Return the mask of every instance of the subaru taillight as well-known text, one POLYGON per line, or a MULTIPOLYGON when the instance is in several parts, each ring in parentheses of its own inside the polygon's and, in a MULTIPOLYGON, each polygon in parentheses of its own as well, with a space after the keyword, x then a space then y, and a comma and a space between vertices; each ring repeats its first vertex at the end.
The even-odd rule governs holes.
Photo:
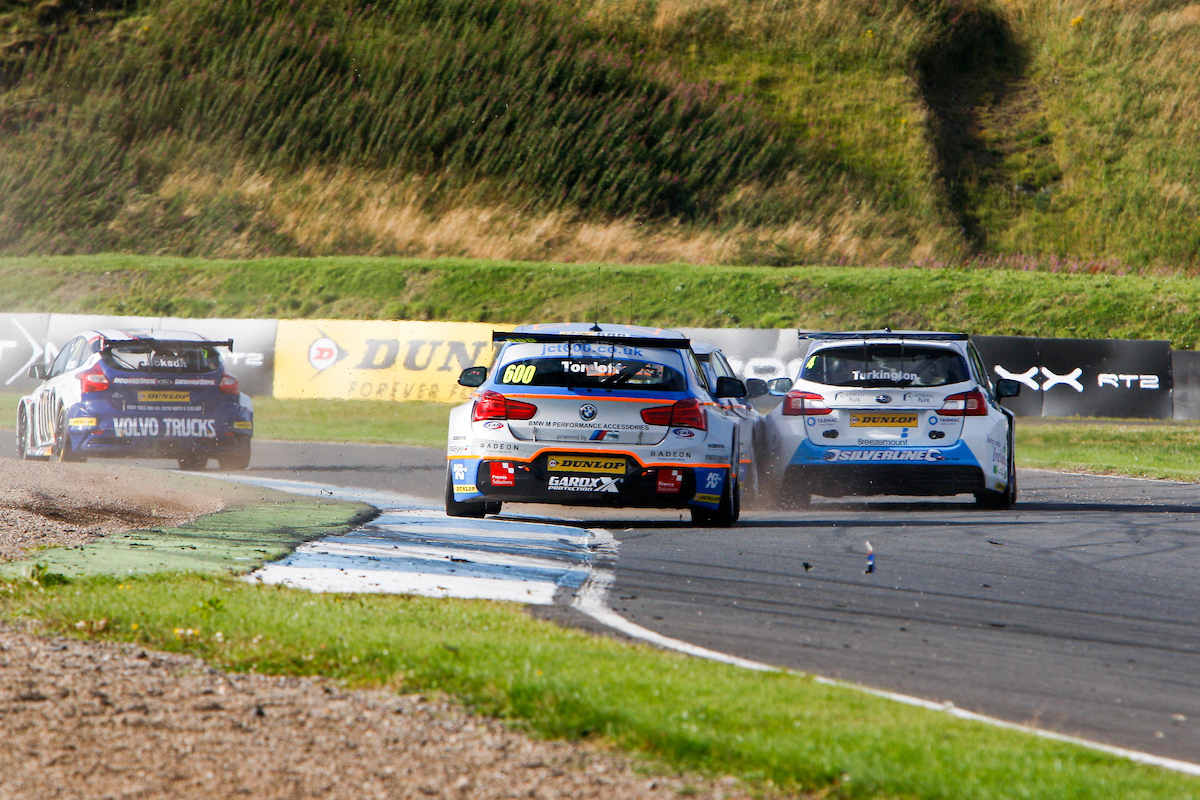
POLYGON ((827 405, 824 397, 816 393, 793 390, 786 393, 782 408, 782 414, 787 416, 806 415, 826 415, 832 413, 832 409, 827 405))
POLYGON ((81 383, 81 393, 101 392, 110 389, 110 382, 108 377, 103 371, 99 362, 90 369, 77 376, 81 383))
POLYGON ((218 386, 220 391, 227 394, 236 395, 240 393, 239 381, 234 376, 226 374, 220 380, 218 386))
POLYGON ((707 426, 706 414, 698 399, 694 398, 685 398, 671 405, 657 406, 643 409, 640 414, 644 422, 649 425, 658 425, 706 430, 707 426))
POLYGON ((951 395, 945 398, 943 407, 937 411, 938 415, 959 416, 983 416, 987 414, 986 401, 984 395, 978 390, 973 390, 968 392, 951 395))
POLYGON ((507 398, 498 392, 488 390, 481 393, 473 408, 472 415, 472 421, 499 420, 507 419, 520 420, 529 420, 537 413, 537 407, 532 404, 507 398))

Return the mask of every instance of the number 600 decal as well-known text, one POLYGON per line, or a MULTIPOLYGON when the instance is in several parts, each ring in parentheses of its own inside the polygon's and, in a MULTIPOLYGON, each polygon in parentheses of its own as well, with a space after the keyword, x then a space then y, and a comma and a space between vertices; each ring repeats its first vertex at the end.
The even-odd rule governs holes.
POLYGON ((534 364, 510 364, 504 371, 501 382, 505 384, 527 384, 531 382, 534 376, 536 369, 534 364))

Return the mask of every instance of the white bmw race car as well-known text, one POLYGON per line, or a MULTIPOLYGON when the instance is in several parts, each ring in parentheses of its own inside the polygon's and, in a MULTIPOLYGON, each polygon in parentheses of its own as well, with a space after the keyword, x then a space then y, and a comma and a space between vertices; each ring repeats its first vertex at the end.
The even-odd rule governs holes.
POLYGON ((729 526, 739 518, 741 487, 737 470, 744 449, 753 446, 740 435, 739 417, 719 398, 744 396, 746 387, 734 377, 721 377, 710 387, 687 338, 675 331, 622 325, 561 324, 525 326, 492 337, 500 347, 490 370, 479 366, 464 370, 458 382, 474 388, 470 402, 452 409, 449 426, 445 507, 450 516, 479 516, 500 511, 503 502, 540 503, 613 507, 688 508, 694 523, 729 526))
POLYGON ((906 495, 927 496, 972 493, 981 507, 1011 508, 1017 495, 1014 461, 1014 415, 999 404, 1000 398, 1018 396, 1020 384, 1002 379, 993 386, 977 351, 965 333, 886 331, 800 334, 811 342, 797 379, 774 387, 784 401, 765 418, 764 482, 784 505, 806 506, 812 494, 827 496, 906 495))

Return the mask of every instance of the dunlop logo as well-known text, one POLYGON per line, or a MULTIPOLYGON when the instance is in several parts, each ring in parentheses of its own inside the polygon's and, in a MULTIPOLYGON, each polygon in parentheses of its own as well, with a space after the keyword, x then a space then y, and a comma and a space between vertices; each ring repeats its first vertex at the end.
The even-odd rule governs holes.
POLYGON ((607 474, 624 474, 626 470, 626 460, 622 458, 598 457, 555 456, 550 458, 547 463, 550 472, 561 472, 607 474))
POLYGON ((850 427, 915 427, 918 422, 918 414, 912 413, 866 413, 850 415, 850 427))
POLYGON ((173 403, 175 402, 186 403, 190 401, 190 393, 185 391, 139 391, 137 394, 138 402, 143 403, 166 402, 173 403))

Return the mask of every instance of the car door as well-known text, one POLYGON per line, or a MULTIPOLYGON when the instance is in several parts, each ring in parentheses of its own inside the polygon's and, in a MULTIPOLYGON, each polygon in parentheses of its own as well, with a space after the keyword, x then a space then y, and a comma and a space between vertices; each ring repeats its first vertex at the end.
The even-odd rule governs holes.
MULTIPOLYGON (((751 486, 750 478, 756 473, 757 466, 754 462, 756 449, 756 430, 761 416, 757 410, 744 398, 718 398, 718 402, 727 408, 730 415, 736 420, 739 430, 740 451, 739 460, 739 476, 745 486, 751 486)), ((713 350, 710 357, 711 366, 717 377, 725 377, 738 378, 721 350, 713 350)))

